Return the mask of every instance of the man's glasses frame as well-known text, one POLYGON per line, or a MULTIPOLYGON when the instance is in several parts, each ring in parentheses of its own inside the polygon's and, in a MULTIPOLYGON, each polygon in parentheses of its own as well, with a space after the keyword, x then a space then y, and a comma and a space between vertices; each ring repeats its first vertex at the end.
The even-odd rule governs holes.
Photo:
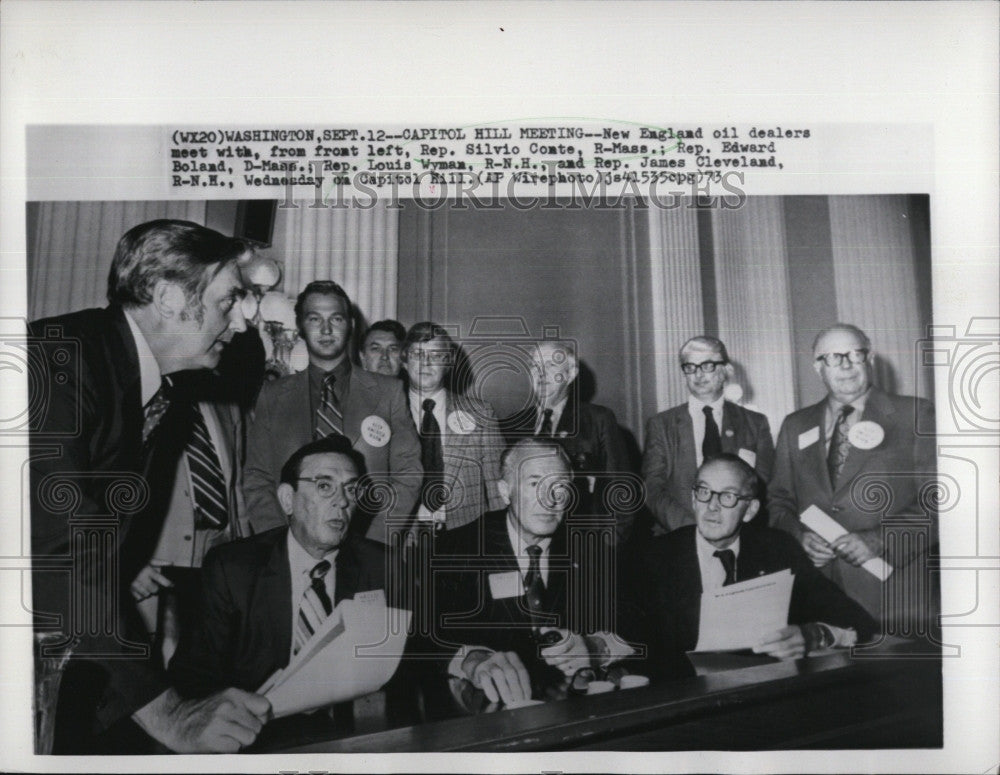
POLYGON ((713 373, 717 367, 721 367, 726 365, 728 361, 706 361, 699 364, 689 363, 685 363, 681 364, 681 370, 686 375, 692 375, 700 370, 705 373, 713 373))
POLYGON ((858 365, 866 362, 869 354, 869 349, 856 349, 846 352, 835 352, 822 354, 816 357, 817 362, 822 361, 827 367, 834 368, 842 365, 845 358, 853 365, 858 365))
POLYGON ((337 492, 338 488, 342 487, 347 500, 352 502, 357 501, 360 493, 360 488, 358 483, 354 481, 341 485, 334 482, 331 478, 323 476, 317 477, 300 477, 295 480, 298 482, 305 481, 313 483, 321 497, 328 499, 333 498, 337 492))
POLYGON ((713 495, 718 497, 719 503, 723 508, 732 508, 736 506, 739 501, 755 499, 753 495, 739 495, 735 493, 727 491, 714 491, 704 486, 696 485, 691 489, 696 500, 703 503, 710 503, 713 495))

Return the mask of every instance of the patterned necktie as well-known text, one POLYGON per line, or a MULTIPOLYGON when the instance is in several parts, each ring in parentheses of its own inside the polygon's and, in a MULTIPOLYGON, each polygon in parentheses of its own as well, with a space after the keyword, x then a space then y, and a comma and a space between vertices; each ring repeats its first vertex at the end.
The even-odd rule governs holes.
POLYGON ((854 407, 848 404, 842 407, 834 428, 828 453, 827 466, 831 485, 834 491, 837 487, 839 477, 848 455, 851 446, 847 426, 849 416, 853 413, 854 407))
POLYGON ((714 413, 712 407, 708 406, 704 406, 702 410, 705 417, 705 431, 702 446, 702 456, 704 460, 714 457, 722 453, 721 439, 719 429, 714 417, 714 413))
POLYGON ((529 556, 529 568, 524 578, 525 591, 528 607, 532 614, 532 620, 536 619, 535 613, 539 614, 544 612, 544 597, 546 588, 541 574, 540 563, 542 548, 537 545, 531 545, 525 548, 529 556))
POLYGON ((736 582, 736 557, 734 551, 730 549, 718 550, 713 553, 721 562, 725 570, 725 578, 723 586, 729 585, 736 582))
POLYGON ((420 426, 421 460, 424 471, 424 475, 421 493, 421 502, 429 511, 433 512, 442 507, 440 493, 434 494, 435 489, 434 485, 440 482, 443 469, 443 452, 440 427, 438 422, 433 413, 436 403, 433 399, 428 398, 423 400, 422 405, 423 412, 420 426))
POLYGON ((314 435, 316 439, 323 438, 334 433, 343 434, 343 417, 334 390, 335 375, 331 372, 324 377, 320 406, 316 410, 316 424, 314 435))
POLYGON ((298 653, 332 611, 332 603, 326 589, 325 577, 333 565, 327 560, 322 560, 310 570, 309 575, 312 583, 305 591, 299 607, 294 636, 293 649, 293 655, 298 653))
POLYGON ((225 482, 218 454, 212 442, 201 408, 196 403, 192 408, 192 422, 191 435, 185 450, 189 470, 196 515, 195 524, 196 529, 222 529, 226 527, 228 520, 227 496, 225 482))
POLYGON ((142 431, 142 438, 143 446, 147 444, 156 428, 169 407, 170 403, 169 391, 172 385, 169 377, 164 376, 161 381, 161 386, 144 407, 144 423, 142 431))
POLYGON ((552 419, 553 411, 550 407, 543 411, 543 420, 538 435, 544 437, 551 437, 553 432, 552 419))

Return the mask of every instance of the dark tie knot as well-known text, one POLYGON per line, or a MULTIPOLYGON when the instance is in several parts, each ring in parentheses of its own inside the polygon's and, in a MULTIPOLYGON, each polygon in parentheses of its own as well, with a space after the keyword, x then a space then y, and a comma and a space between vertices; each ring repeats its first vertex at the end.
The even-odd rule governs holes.
POLYGON ((432 412, 436 405, 435 399, 427 398, 422 401, 422 407, 425 412, 432 412))
POLYGON ((712 416, 714 420, 713 412, 713 408, 707 405, 703 407, 702 411, 707 417, 712 416))
POLYGON ((526 547, 526 551, 529 556, 532 560, 538 559, 542 553, 542 547, 533 544, 526 547))
POLYGON ((736 561, 736 556, 734 551, 730 549, 717 550, 712 554, 719 559, 723 566, 726 576, 724 585, 735 583, 736 579, 735 573, 736 561))
POLYGON ((839 418, 840 422, 846 421, 849 416, 854 412, 854 408, 851 404, 847 404, 842 407, 840 411, 839 418))
POLYGON ((312 581, 315 582, 323 579, 332 567, 330 562, 327 560, 323 560, 318 563, 310 570, 309 575, 312 581))

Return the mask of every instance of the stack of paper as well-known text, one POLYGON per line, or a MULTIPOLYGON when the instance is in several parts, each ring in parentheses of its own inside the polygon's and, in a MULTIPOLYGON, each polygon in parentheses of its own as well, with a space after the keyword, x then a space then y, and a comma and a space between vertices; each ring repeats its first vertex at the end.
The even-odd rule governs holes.
POLYGON ((699 636, 695 651, 729 651, 753 648, 764 636, 769 635, 786 626, 794 578, 788 569, 702 593, 699 636))
POLYGON ((411 612, 387 607, 386 603, 344 600, 331 614, 287 666, 274 674, 257 690, 270 701, 274 718, 312 710, 335 703, 356 699, 379 689, 391 678, 398 666, 404 646, 411 612))

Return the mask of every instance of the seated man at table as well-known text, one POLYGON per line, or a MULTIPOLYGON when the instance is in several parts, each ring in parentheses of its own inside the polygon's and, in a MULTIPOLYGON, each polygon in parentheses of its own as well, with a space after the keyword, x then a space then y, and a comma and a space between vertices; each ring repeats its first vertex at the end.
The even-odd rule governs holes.
POLYGON ((587 627, 587 622, 607 620, 606 610, 615 610, 614 585, 600 578, 601 570, 608 567, 613 545, 601 547, 609 557, 584 556, 584 542, 573 542, 564 519, 573 499, 571 466, 561 446, 554 440, 527 437, 506 450, 501 457, 499 493, 507 508, 485 514, 482 519, 440 535, 432 558, 433 598, 433 634, 436 647, 449 655, 448 674, 482 690, 488 700, 508 704, 533 698, 542 700, 565 685, 581 668, 599 668, 632 653, 632 647, 612 632, 595 632, 587 627), (595 599, 594 590, 608 589, 607 598, 595 599))
POLYGON ((801 657, 815 650, 837 646, 850 646, 871 636, 876 622, 856 603, 817 570, 797 542, 782 531, 763 527, 758 530, 741 531, 742 525, 752 519, 761 505, 756 492, 757 477, 752 467, 736 455, 724 454, 706 460, 698 469, 691 497, 696 525, 685 526, 652 541, 642 552, 642 561, 637 565, 649 630, 651 673, 666 659, 673 665, 674 654, 693 650, 698 642, 701 594, 706 591, 790 568, 794 579, 787 626, 761 639, 753 648, 754 652, 784 659, 801 657))
MULTIPOLYGON (((277 669, 284 668, 339 602, 363 595, 366 599, 385 594, 387 570, 385 546, 348 532, 357 507, 356 492, 364 467, 363 459, 345 436, 334 434, 304 445, 289 458, 282 469, 277 495, 290 524, 210 550, 203 564, 202 609, 193 633, 184 634, 170 667, 171 682, 182 696, 201 696, 221 687, 233 686, 255 692, 277 669)), ((348 708, 333 715, 349 724, 348 708)))

